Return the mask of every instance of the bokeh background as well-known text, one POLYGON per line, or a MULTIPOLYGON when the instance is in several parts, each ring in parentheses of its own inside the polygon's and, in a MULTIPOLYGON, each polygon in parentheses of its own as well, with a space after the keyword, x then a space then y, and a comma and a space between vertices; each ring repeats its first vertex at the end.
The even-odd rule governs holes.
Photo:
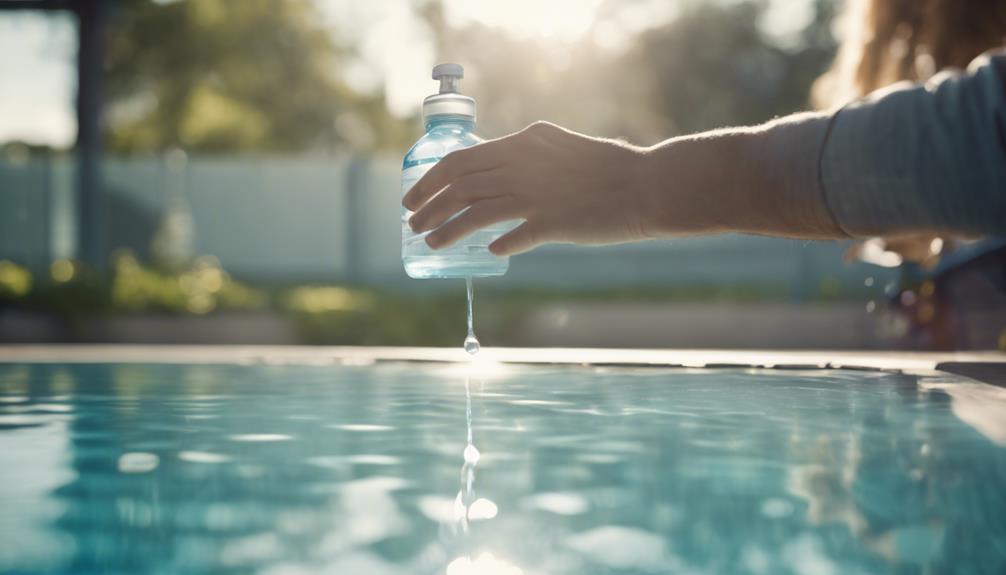
MULTIPOLYGON (((409 280, 400 266, 400 159, 422 132, 418 106, 436 88, 429 71, 437 62, 454 61, 466 66, 463 91, 479 100, 479 135, 498 137, 542 118, 585 133, 650 144, 675 135, 724 126, 756 123, 810 107, 810 88, 832 63, 845 30, 841 0, 367 0, 0 0, 0 342, 102 342, 459 345, 465 333, 462 282, 409 280)), ((1006 349, 1004 307, 983 297, 955 297, 940 281, 947 269, 923 269, 882 252, 847 261, 848 242, 815 242, 723 235, 603 248, 548 246, 513 259, 507 277, 476 282, 476 327, 486 345, 547 346, 905 349, 1006 349)))

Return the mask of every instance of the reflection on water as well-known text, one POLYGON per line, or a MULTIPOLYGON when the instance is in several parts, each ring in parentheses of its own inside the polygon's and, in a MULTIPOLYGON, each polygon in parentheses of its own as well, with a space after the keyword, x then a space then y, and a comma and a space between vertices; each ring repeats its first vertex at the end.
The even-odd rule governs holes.
POLYGON ((466 383, 464 374, 435 366, 381 364, 365 367, 297 366, 0 365, 0 572, 39 573, 149 572, 438 574, 745 573, 756 574, 1001 573, 1006 571, 1006 451, 1001 444, 1006 398, 953 379, 928 384, 910 376, 868 372, 516 367, 466 383))
POLYGON ((483 521, 495 518, 498 512, 497 504, 487 498, 477 497, 475 489, 476 468, 482 455, 474 444, 473 434, 471 390, 471 377, 466 375, 464 388, 467 438, 463 454, 463 464, 461 470, 461 486, 454 501, 454 518, 464 539, 462 546, 464 554, 453 560, 447 567, 447 575, 486 574, 505 574, 521 575, 522 571, 497 559, 490 553, 482 553, 473 559, 470 526, 471 521, 483 521))

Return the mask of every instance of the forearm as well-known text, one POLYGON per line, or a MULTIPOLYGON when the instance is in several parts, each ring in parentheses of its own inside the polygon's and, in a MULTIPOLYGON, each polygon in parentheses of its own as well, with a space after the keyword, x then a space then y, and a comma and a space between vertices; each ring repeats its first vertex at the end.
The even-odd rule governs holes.
POLYGON ((925 88, 878 95, 836 114, 798 114, 754 128, 728 129, 670 140, 648 149, 582 135, 541 121, 517 133, 449 154, 434 166, 403 198, 403 206, 415 212, 409 222, 415 232, 430 232, 425 241, 433 248, 442 248, 475 231, 500 222, 523 219, 518 226, 490 244, 495 255, 519 254, 545 242, 608 244, 682 235, 736 232, 814 239, 939 230, 992 234, 1006 232, 1006 97, 1002 91, 1005 76, 986 66, 959 81, 943 83, 935 92, 925 88))
POLYGON ((650 237, 730 231, 807 238, 832 238, 921 233, 1006 234, 1006 56, 1005 52, 976 61, 968 75, 945 76, 925 86, 898 86, 856 102, 836 114, 798 114, 755 128, 730 129, 670 140, 643 152, 640 186, 647 203, 644 228, 650 237))
POLYGON ((752 128, 733 128, 672 139, 642 151, 639 180, 646 206, 645 232, 652 237, 665 237, 685 234, 735 232, 819 239, 847 237, 831 216, 820 189, 819 162, 830 119, 825 114, 801 114, 752 128))

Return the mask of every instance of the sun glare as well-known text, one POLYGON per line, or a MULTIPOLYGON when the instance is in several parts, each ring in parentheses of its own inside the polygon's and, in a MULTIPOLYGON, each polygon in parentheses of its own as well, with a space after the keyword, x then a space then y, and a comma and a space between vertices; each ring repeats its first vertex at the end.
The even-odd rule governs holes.
POLYGON ((589 30, 595 19, 601 0, 511 0, 504 2, 493 0, 449 0, 447 4, 447 17, 453 25, 462 25, 475 22, 486 26, 501 28, 517 37, 544 39, 569 42, 578 40, 589 30))

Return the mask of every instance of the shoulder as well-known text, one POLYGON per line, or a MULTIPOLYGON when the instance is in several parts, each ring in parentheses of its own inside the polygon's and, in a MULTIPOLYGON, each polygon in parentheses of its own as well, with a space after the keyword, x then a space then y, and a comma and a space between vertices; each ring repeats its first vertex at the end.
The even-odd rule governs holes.
POLYGON ((974 59, 969 65, 967 69, 967 75, 975 77, 985 77, 990 84, 995 84, 1002 88, 1006 93, 1006 45, 986 52, 974 59))

